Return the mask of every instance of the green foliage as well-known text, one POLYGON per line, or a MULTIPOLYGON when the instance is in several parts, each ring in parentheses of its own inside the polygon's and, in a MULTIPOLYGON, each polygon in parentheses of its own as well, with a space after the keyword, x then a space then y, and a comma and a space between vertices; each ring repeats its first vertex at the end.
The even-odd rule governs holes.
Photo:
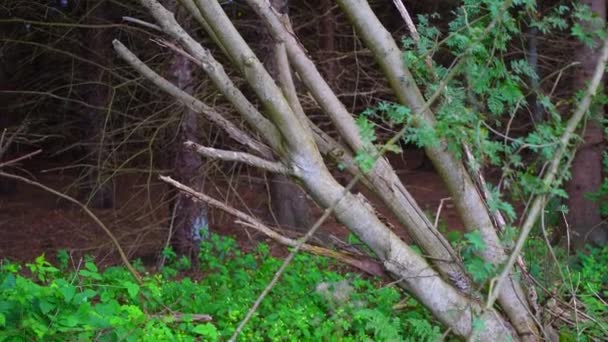
MULTIPOLYGON (((438 15, 419 15, 416 22, 420 39, 416 41, 410 37, 403 38, 403 62, 408 67, 426 99, 438 94, 438 99, 431 107, 435 115, 432 126, 423 115, 403 105, 382 101, 362 113, 357 122, 366 147, 358 152, 356 159, 363 171, 372 169, 378 150, 400 151, 398 146, 383 146, 375 131, 376 126, 387 126, 393 130, 405 127, 401 142, 423 147, 445 146, 457 158, 462 158, 462 145, 469 146, 475 160, 474 165, 468 165, 473 172, 491 167, 504 170, 499 185, 491 188, 491 196, 488 204, 492 212, 500 211, 512 223, 517 215, 511 203, 515 201, 527 201, 530 196, 544 193, 564 199, 568 196, 561 186, 561 181, 569 176, 565 167, 554 184, 544 184, 540 177, 547 163, 553 159, 565 126, 557 104, 571 102, 542 92, 542 82, 533 65, 528 62, 525 54, 519 55, 512 53, 513 45, 525 50, 528 44, 524 39, 526 27, 535 27, 543 35, 571 36, 591 46, 605 35, 604 27, 587 5, 557 5, 546 11, 538 12, 535 1, 527 0, 513 1, 510 8, 505 11, 505 2, 497 0, 466 0, 449 23, 447 32, 443 32, 433 25, 438 15), (514 135, 511 131, 514 124, 530 123, 530 112, 538 105, 543 109, 545 120, 533 124, 524 132, 514 135), (437 63, 431 57, 440 50, 444 61, 448 55, 454 61, 448 66, 437 63), (537 104, 527 102, 533 92, 536 96, 537 104)), ((599 197, 608 190, 607 184, 599 197)))
POLYGON ((465 267, 467 271, 475 282, 482 283, 494 276, 497 270, 496 266, 490 263, 486 262, 480 257, 480 253, 484 251, 487 247, 478 230, 464 234, 464 244, 461 250, 461 252, 465 267))
MULTIPOLYGON (((254 253, 242 253, 234 240, 213 235, 202 244, 199 258, 202 277, 197 281, 179 274, 184 265, 170 250, 163 252, 168 264, 159 273, 146 275, 142 285, 137 285, 124 267, 111 267, 102 271, 89 259, 80 270, 68 270, 65 252, 59 253, 57 269, 42 256, 26 266, 29 276, 25 276, 20 265, 4 261, 0 268, 0 341, 56 340, 149 341, 215 341, 227 339, 281 264, 281 260, 271 256, 267 245, 260 244, 254 253), (195 314, 208 314, 214 318, 210 323, 195 320, 195 314)), ((403 295, 394 287, 377 287, 376 282, 351 275, 343 275, 327 269, 336 267, 329 259, 299 254, 243 332, 241 338, 247 341, 288 340, 308 341, 331 340, 356 341, 435 341, 441 334, 439 326, 414 299, 407 299, 407 310, 394 309, 403 295)))
MULTIPOLYGON (((592 319, 580 319, 574 324, 559 324, 560 341, 586 341, 603 340, 608 333, 608 308, 605 304, 608 297, 608 246, 601 248, 588 247, 585 251, 579 251, 576 256, 570 256, 564 248, 556 247, 552 248, 555 258, 553 259, 545 241, 540 238, 531 238, 526 243, 523 255, 530 273, 542 286, 537 287, 540 303, 558 300, 565 303, 572 303, 575 296, 577 309, 592 319)), ((566 307, 566 313, 574 319, 575 315, 573 311, 566 307)))
POLYGON ((589 248, 584 252, 579 252, 573 264, 570 283, 574 285, 577 291, 576 295, 586 314, 593 318, 594 321, 588 320, 581 322, 575 327, 564 327, 560 333, 564 336, 573 336, 573 340, 584 341, 600 340, 608 335, 608 307, 606 304, 608 297, 608 246, 601 248, 589 248))
MULTIPOLYGON (((600 207, 600 211, 603 217, 608 215, 608 177, 605 177, 602 182, 600 188, 595 192, 588 194, 588 198, 598 203, 600 207)), ((604 172, 608 171, 608 153, 604 153, 603 158, 603 166, 604 172)))

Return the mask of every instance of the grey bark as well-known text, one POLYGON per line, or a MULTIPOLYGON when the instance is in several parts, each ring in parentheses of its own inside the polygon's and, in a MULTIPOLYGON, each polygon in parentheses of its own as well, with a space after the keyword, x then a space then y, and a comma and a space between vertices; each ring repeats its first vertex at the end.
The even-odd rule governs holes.
MULTIPOLYGON (((461 290, 468 291, 470 287, 468 278, 462 270, 455 253, 449 244, 428 219, 416 202, 406 189, 391 166, 385 158, 381 158, 376 161, 374 168, 370 173, 365 175, 366 181, 406 228, 417 244, 422 247, 432 259, 436 268, 448 279, 453 280, 461 290)), ((331 119, 344 141, 352 151, 358 151, 364 147, 352 114, 348 112, 343 104, 329 86, 312 61, 306 54, 292 32, 289 31, 269 7, 262 0, 247 0, 249 4, 270 28, 272 33, 276 39, 284 43, 291 63, 300 78, 319 105, 331 119)), ((317 135, 316 141, 325 140, 317 135)))
MULTIPOLYGON (((328 207, 341 198, 335 212, 339 220, 347 226, 365 242, 383 261, 386 267, 398 277, 406 287, 434 312, 437 317, 457 334, 464 336, 474 334, 486 339, 494 339, 508 335, 512 335, 506 323, 492 310, 485 311, 483 318, 485 322, 485 328, 474 332, 471 323, 479 305, 464 296, 446 282, 418 255, 383 224, 360 198, 350 194, 342 197, 344 189, 331 175, 325 165, 317 148, 310 126, 304 125, 301 118, 293 111, 284 95, 240 36, 217 2, 213 1, 196 1, 205 20, 214 31, 238 68, 249 83, 264 106, 267 115, 278 131, 282 141, 282 148, 274 149, 285 164, 292 169, 318 203, 324 207, 328 207)), ((176 28, 177 23, 172 20, 172 15, 166 11, 153 0, 141 0, 142 4, 147 7, 157 20, 165 32, 176 38, 184 32, 176 28)), ((216 86, 226 95, 234 88, 231 84, 215 82, 216 86)), ((241 115, 247 116, 251 114, 240 110, 241 115)), ((185 47, 191 52, 199 48, 185 47)), ((243 104, 235 104, 237 108, 244 108, 243 104)), ((190 41, 182 37, 182 42, 190 41)), ((258 131, 263 134, 270 131, 258 131)))
MULTIPOLYGON (((312 222, 310 210, 305 192, 285 174, 275 174, 270 175, 270 198, 273 217, 279 225, 286 228, 304 232, 311 226, 312 222)), ((265 43, 264 64, 274 79, 278 82, 282 79, 288 78, 287 82, 292 84, 285 84, 283 88, 284 92, 289 92, 285 88, 293 84, 291 77, 285 74, 291 72, 288 64, 282 63, 281 59, 285 53, 283 44, 273 40, 269 33, 263 39, 265 43)), ((271 0, 271 5, 276 12, 283 16, 284 20, 288 21, 288 5, 286 0, 271 0)), ((293 100, 297 101, 297 97, 293 100)))
MULTIPOLYGON (((367 47, 372 51, 400 102, 410 108, 413 113, 420 113, 420 119, 433 127, 435 121, 434 115, 429 108, 424 110, 425 101, 411 74, 403 62, 401 56, 401 52, 391 35, 381 24, 365 0, 338 0, 338 3, 347 14, 353 23, 367 47)), ((457 159, 448 150, 446 141, 441 141, 438 146, 426 146, 425 151, 449 191, 466 229, 471 230, 479 230, 486 247, 481 254, 484 260, 497 266, 506 261, 507 257, 479 190, 475 186, 462 161, 457 159)), ((518 281, 510 277, 508 284, 502 287, 502 291, 499 296, 499 302, 521 336, 538 336, 538 330, 533 316, 530 312, 525 294, 518 281)))

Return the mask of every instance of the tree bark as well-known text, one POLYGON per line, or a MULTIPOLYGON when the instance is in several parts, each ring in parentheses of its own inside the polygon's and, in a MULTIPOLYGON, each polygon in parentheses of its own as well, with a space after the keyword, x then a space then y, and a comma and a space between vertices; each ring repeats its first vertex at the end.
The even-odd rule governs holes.
MULTIPOLYGON (((208 223, 207 206, 194 200, 182 192, 176 191, 171 186, 170 191, 172 199, 170 207, 171 223, 170 229, 171 237, 171 246, 178 255, 185 256, 196 262, 201 240, 208 235, 208 223)), ((180 106, 181 113, 173 146, 169 150, 171 151, 173 175, 176 180, 199 192, 203 192, 204 171, 201 158, 195 150, 185 147, 184 143, 188 141, 198 141, 199 123, 198 113, 185 106, 180 106)), ((170 58, 166 78, 189 95, 193 93, 195 80, 194 73, 195 65, 184 55, 174 53, 170 58)), ((179 7, 175 0, 165 0, 165 7, 174 12, 186 30, 190 27, 187 16, 183 8, 179 7)))
MULTIPOLYGON (((409 234, 415 241, 432 259, 439 272, 465 292, 470 290, 470 283, 468 277, 463 271, 454 251, 451 246, 432 224, 402 183, 392 167, 385 158, 379 158, 372 171, 365 175, 365 180, 407 229, 409 234)), ((300 78, 319 105, 331 119, 344 141, 353 152, 363 149, 364 145, 352 114, 348 112, 343 104, 329 86, 312 61, 304 51, 294 35, 266 5, 261 0, 246 0, 271 29, 275 38, 285 44, 289 60, 300 78)), ((322 137, 317 134, 316 139, 319 143, 328 141, 326 137, 322 137)), ((320 145, 320 147, 333 147, 320 145)))
MULTIPOLYGON (((569 196, 567 203, 569 210, 567 216, 567 222, 571 231, 570 237, 573 249, 581 249, 586 244, 605 245, 608 241, 608 227, 603 223, 598 203, 587 198, 588 193, 597 191, 600 187, 603 179, 602 170, 602 160, 605 147, 603 128, 600 121, 604 115, 602 107, 596 106, 591 109, 590 117, 581 134, 583 139, 576 152, 572 165, 571 171, 572 177, 565 187, 569 196)), ((577 58, 580 62, 580 67, 574 81, 574 89, 582 89, 589 80, 597 63, 600 46, 596 41, 596 46, 592 48, 586 46, 577 50, 577 58)), ((606 16, 606 0, 582 0, 583 4, 589 5, 594 13, 605 22, 606 16)), ((584 27, 593 28, 590 23, 583 23, 584 27)))
MULTIPOLYGON (((306 195, 303 189, 296 184, 287 176, 283 174, 272 174, 270 182, 270 197, 272 214, 273 218, 277 220, 277 224, 285 228, 294 230, 304 232, 311 226, 312 221, 306 195)), ((284 47, 282 43, 274 41, 271 35, 267 33, 264 38, 265 43, 264 64, 269 71, 272 77, 278 81, 281 77, 280 73, 291 73, 289 68, 286 69, 281 67, 280 62, 281 54, 284 53, 284 47)), ((288 20, 288 5, 286 0, 271 0, 271 5, 276 12, 283 16, 284 20, 288 20)))
POLYGON ((320 30, 322 34, 321 39, 322 56, 325 57, 324 64, 325 78, 330 85, 333 85, 336 80, 336 62, 333 58, 335 57, 335 31, 336 19, 332 12, 332 9, 335 5, 334 1, 330 0, 322 0, 321 5, 321 9, 323 12, 323 16, 321 19, 321 26, 320 30))
MULTIPOLYGON (((304 185, 313 198, 323 207, 335 207, 336 217, 373 250, 389 271, 442 322, 458 335, 484 340, 517 339, 507 323, 493 309, 481 310, 480 304, 465 296, 448 283, 415 252, 378 219, 373 210, 361 197, 349 193, 331 176, 317 148, 312 130, 305 120, 294 111, 283 93, 236 30, 217 2, 209 0, 198 0, 197 5, 205 20, 216 34, 238 69, 251 87, 266 110, 266 115, 279 133, 279 142, 274 135, 265 137, 273 147, 280 159, 304 185), (473 329, 472 323, 478 316, 484 323, 480 329, 473 329)), ((200 65, 209 65, 216 63, 208 53, 201 53, 201 47, 185 35, 171 15, 154 0, 139 0, 156 19, 166 33, 182 43, 191 54, 205 58, 200 65)), ((225 96, 237 100, 246 101, 231 82, 211 77, 217 87, 225 96)), ((256 113, 241 110, 249 107, 246 103, 233 103, 245 118, 258 117, 256 113)), ((258 130, 260 134, 267 135, 275 130, 258 130)), ((218 70, 206 67, 205 72, 214 73, 218 70)))
MULTIPOLYGON (((412 76, 402 60, 401 53, 390 33, 384 28, 365 0, 337 0, 339 4, 349 17, 367 47, 372 51, 400 102, 419 115, 419 120, 424 121, 432 127, 435 123, 434 113, 425 105, 425 101, 412 76)), ((426 153, 449 191, 466 229, 479 231, 486 247, 481 253, 481 257, 487 262, 498 266, 508 259, 487 209, 479 191, 474 184, 463 163, 447 150, 447 141, 441 141, 437 146, 425 146, 426 153)), ((538 331, 534 318, 530 313, 526 297, 518 281, 511 276, 507 285, 502 287, 499 298, 499 302, 521 336, 530 337, 538 336, 538 331)))
MULTIPOLYGON (((82 189, 82 195, 86 197, 86 203, 96 208, 111 208, 114 204, 114 190, 113 183, 105 169, 109 163, 109 156, 110 142, 104 131, 106 120, 109 120, 110 111, 97 108, 107 108, 109 104, 110 91, 109 76, 103 69, 96 65, 88 64, 85 68, 86 74, 83 78, 89 80, 90 84, 86 85, 84 97, 89 106, 84 109, 83 131, 87 142, 85 149, 90 166, 86 171, 85 183, 82 189)), ((110 28, 98 28, 94 29, 85 29, 84 42, 86 49, 85 54, 89 60, 93 61, 98 65, 106 66, 111 63, 112 55, 111 50, 112 32, 110 28)), ((109 3, 105 1, 98 1, 88 0, 86 8, 88 16, 87 24, 106 24, 109 17, 109 3)))
MULTIPOLYGON (((0 115, 0 135, 2 142, 0 145, 0 163, 9 160, 12 156, 12 150, 14 149, 13 142, 14 139, 11 139, 16 132, 13 126, 12 114, 7 111, 3 111, 0 115)), ((0 177, 0 195, 9 195, 15 193, 17 184, 15 180, 4 177, 0 177)), ((5 90, 12 90, 9 80, 10 76, 4 65, 4 59, 0 56, 0 91, 5 90)), ((8 95, 0 93, 0 104, 8 105, 10 97, 8 95)), ((5 25, 1 25, 0 30, 1 38, 5 37, 5 25)))

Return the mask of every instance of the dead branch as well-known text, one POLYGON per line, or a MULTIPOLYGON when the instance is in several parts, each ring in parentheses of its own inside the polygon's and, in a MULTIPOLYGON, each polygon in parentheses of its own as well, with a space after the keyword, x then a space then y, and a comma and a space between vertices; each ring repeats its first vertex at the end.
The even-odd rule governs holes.
POLYGON ((248 153, 224 150, 207 147, 197 144, 191 141, 186 141, 184 144, 185 147, 192 149, 201 155, 208 158, 219 159, 225 161, 234 161, 239 162, 266 170, 271 172, 289 175, 294 173, 292 171, 280 162, 274 162, 257 157, 248 153))
MULTIPOLYGON (((284 245, 291 247, 296 247, 299 242, 278 233, 263 223, 258 219, 197 191, 167 176, 160 176, 159 178, 164 181, 189 195, 195 199, 208 204, 238 218, 239 219, 234 222, 257 230, 276 241, 284 245)), ((361 270, 371 275, 378 276, 385 275, 381 265, 369 259, 359 257, 355 258, 346 254, 330 250, 323 247, 305 244, 300 248, 311 253, 332 258, 361 270)))

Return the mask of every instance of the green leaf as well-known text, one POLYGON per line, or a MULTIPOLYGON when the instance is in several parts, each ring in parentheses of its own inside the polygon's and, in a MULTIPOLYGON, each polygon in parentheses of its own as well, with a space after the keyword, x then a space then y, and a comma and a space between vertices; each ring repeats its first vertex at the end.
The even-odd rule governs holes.
POLYGON ((74 296, 76 292, 76 287, 64 281, 66 283, 59 287, 59 290, 63 296, 65 302, 70 302, 74 296))
POLYGON ((129 281, 126 281, 121 284, 124 286, 125 286, 129 295, 132 299, 135 299, 139 292, 139 285, 129 281))
POLYGON ((469 233, 464 234, 465 237, 468 243, 472 247, 474 251, 484 251, 486 247, 486 245, 482 238, 481 234, 479 230, 476 230, 469 233))
POLYGON ((50 302, 46 300, 40 300, 39 303, 39 307, 42 312, 42 313, 47 314, 52 310, 56 308, 56 304, 50 302))
POLYGON ((206 323, 204 324, 196 325, 191 331, 194 333, 202 336, 213 341, 217 341, 219 337, 219 333, 216 327, 210 323, 206 323))

